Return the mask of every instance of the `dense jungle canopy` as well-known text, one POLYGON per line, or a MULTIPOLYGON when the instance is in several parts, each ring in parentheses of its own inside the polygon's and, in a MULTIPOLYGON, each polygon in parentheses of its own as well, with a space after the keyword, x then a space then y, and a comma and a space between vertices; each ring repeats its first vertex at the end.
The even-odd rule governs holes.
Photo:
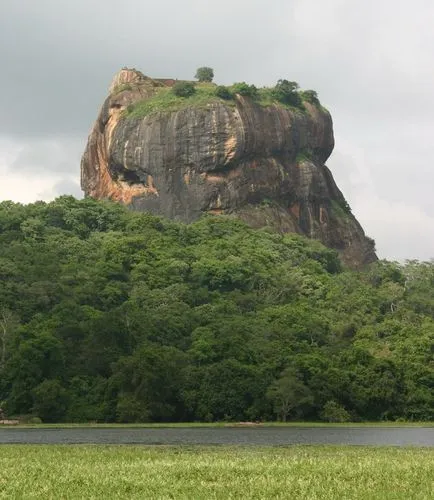
POLYGON ((39 202, 29 205, 0 202, 0 405, 8 415, 32 415, 45 421, 97 422, 256 420, 425 420, 434 419, 434 263, 412 261, 402 264, 380 260, 362 272, 343 270, 336 252, 301 236, 251 229, 235 218, 210 216, 188 225, 130 211, 118 204, 64 196, 50 203, 39 202))

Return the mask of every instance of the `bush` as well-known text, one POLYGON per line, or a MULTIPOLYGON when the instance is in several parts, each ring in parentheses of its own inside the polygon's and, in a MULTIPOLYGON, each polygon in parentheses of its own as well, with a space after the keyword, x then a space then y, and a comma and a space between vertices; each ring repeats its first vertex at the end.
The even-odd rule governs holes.
POLYGON ((258 90, 255 85, 250 85, 245 82, 239 82, 232 85, 232 91, 237 94, 244 96, 247 96, 252 98, 256 98, 258 95, 258 90))
POLYGON ((42 424, 42 422, 41 418, 40 418, 36 416, 35 417, 31 417, 28 421, 29 424, 42 424))
POLYGON ((280 79, 272 91, 273 98, 282 103, 293 106, 298 107, 302 107, 302 101, 299 93, 298 92, 299 86, 297 82, 289 81, 284 79, 280 79))
POLYGON ((328 422, 341 423, 350 421, 350 416, 348 412, 340 405, 334 401, 330 400, 324 405, 323 410, 321 415, 322 419, 328 422))
POLYGON ((301 92, 301 99, 312 104, 319 105, 320 105, 320 103, 317 92, 313 90, 306 90, 301 92))
POLYGON ((195 78, 200 82, 212 82, 212 81, 214 77, 214 72, 212 68, 208 67, 201 67, 196 70, 195 78))
POLYGON ((172 92, 178 97, 189 97, 193 95, 196 91, 194 84, 191 82, 177 82, 172 88, 172 92))
POLYGON ((215 95, 220 98, 222 99, 229 100, 233 98, 233 96, 229 89, 225 86, 218 86, 215 90, 215 95))

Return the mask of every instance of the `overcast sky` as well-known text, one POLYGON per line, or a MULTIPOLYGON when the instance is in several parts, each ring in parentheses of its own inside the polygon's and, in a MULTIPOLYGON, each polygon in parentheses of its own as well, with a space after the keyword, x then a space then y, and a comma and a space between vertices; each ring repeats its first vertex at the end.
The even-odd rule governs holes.
POLYGON ((434 256, 434 1, 427 0, 221 0, 212 3, 204 0, 166 0, 162 2, 143 0, 0 0, 0 199, 30 202, 40 199, 50 200, 61 194, 81 195, 79 184, 79 163, 89 132, 107 92, 112 77, 123 66, 135 67, 150 76, 190 79, 199 65, 214 67, 216 81, 223 84, 244 80, 259 86, 273 84, 280 78, 298 81, 301 87, 317 89, 322 102, 333 114, 336 148, 328 163, 338 184, 368 235, 376 240, 379 257, 391 259, 428 259, 434 256))

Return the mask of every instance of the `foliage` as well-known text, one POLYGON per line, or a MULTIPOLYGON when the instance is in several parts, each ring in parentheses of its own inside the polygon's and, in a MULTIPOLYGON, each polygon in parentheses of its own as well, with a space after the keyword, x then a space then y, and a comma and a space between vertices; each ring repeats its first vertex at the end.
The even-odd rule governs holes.
POLYGON ((280 79, 272 90, 272 95, 275 100, 284 104, 296 107, 302 107, 302 100, 298 92, 299 86, 297 82, 289 81, 285 79, 280 79))
POLYGON ((219 101, 219 99, 216 95, 214 86, 207 84, 196 84, 194 93, 188 97, 179 97, 174 94, 170 88, 159 88, 153 97, 138 102, 128 107, 125 114, 126 118, 141 118, 161 112, 173 112, 192 107, 200 108, 219 101))
POLYGON ((245 96, 250 97, 254 99, 258 96, 258 90, 255 85, 251 84, 247 84, 246 82, 241 82, 237 83, 234 83, 231 87, 230 89, 232 93, 242 95, 240 96, 245 96))
POLYGON ((34 425, 38 425, 43 423, 42 422, 41 418, 37 417, 31 417, 28 422, 28 424, 34 425))
POLYGON ((313 90, 305 90, 300 92, 300 96, 302 100, 318 106, 320 103, 317 92, 313 90))
POLYGON ((46 379, 33 389, 33 412, 46 422, 54 422, 60 420, 65 413, 67 406, 67 401, 68 395, 66 391, 58 380, 52 380, 46 379))
POLYGON ((309 102, 314 104, 317 106, 321 106, 318 99, 316 103, 315 101, 316 91, 301 91, 298 86, 297 82, 292 82, 284 79, 278 81, 274 87, 265 87, 258 89, 258 93, 257 102, 262 106, 269 106, 273 105, 282 106, 290 109, 296 113, 302 113, 307 112, 303 102, 309 102))
POLYGON ((322 413, 322 419, 328 422, 337 423, 349 422, 351 418, 348 412, 342 406, 332 400, 327 402, 324 406, 322 413))
POLYGON ((134 86, 130 83, 123 83, 116 86, 113 91, 113 94, 118 94, 125 91, 129 91, 133 90, 134 86))
POLYGON ((191 82, 185 81, 187 82, 178 82, 173 85, 172 90, 173 94, 178 97, 188 98, 194 94, 196 90, 195 85, 191 82))
POLYGON ((32 415, 47 421, 151 422, 189 421, 297 419, 314 420, 429 420, 434 418, 434 370, 432 348, 434 341, 434 263, 411 261, 404 264, 379 261, 361 273, 343 269, 335 251, 297 235, 250 229, 238 219, 208 216, 189 226, 146 214, 131 212, 117 204, 64 196, 50 203, 39 202, 31 205, 0 202, 0 402, 9 415, 32 415))
POLYGON ((275 413, 285 422, 290 414, 294 411, 296 417, 299 419, 303 416, 303 407, 312 405, 313 399, 309 390, 299 378, 293 369, 287 368, 278 379, 272 383, 267 392, 267 396, 273 403, 275 413))
POLYGON ((258 89, 255 85, 244 82, 235 83, 229 87, 221 85, 217 86, 207 80, 201 80, 197 83, 182 81, 178 82, 171 88, 162 86, 152 89, 153 93, 150 97, 128 105, 124 113, 125 118, 140 118, 160 112, 174 112, 190 107, 204 107, 224 100, 227 105, 235 106, 234 98, 236 94, 252 99, 259 105, 265 107, 273 105, 288 108, 297 114, 306 112, 303 102, 309 102, 321 107, 316 92, 311 90, 300 91, 297 83, 286 80, 279 80, 275 87, 265 87, 258 89))
POLYGON ((331 208, 333 212, 335 212, 338 217, 344 219, 346 218, 352 213, 351 208, 347 201, 343 198, 339 200, 332 200, 331 203, 331 208))
POLYGON ((195 78, 200 82, 212 82, 212 81, 214 77, 214 72, 212 68, 208 67, 201 67, 196 70, 195 78))
POLYGON ((231 92, 228 87, 224 86, 217 86, 215 90, 215 95, 220 98, 225 100, 229 100, 233 98, 233 96, 231 92))

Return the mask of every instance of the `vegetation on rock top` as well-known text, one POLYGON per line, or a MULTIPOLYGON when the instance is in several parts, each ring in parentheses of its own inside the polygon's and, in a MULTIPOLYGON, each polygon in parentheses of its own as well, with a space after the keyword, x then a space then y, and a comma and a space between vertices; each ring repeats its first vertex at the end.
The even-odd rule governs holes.
POLYGON ((212 78, 208 75, 210 68, 199 68, 196 77, 200 82, 178 81, 172 88, 166 87, 155 89, 155 93, 152 97, 142 100, 130 105, 126 112, 126 116, 132 118, 141 118, 159 112, 172 112, 191 107, 202 107, 217 102, 235 105, 234 98, 238 95, 249 98, 256 103, 262 106, 269 106, 274 105, 283 106, 298 112, 305 111, 305 101, 326 111, 321 105, 316 92, 312 90, 300 91, 298 84, 284 79, 278 81, 274 87, 268 87, 258 88, 254 85, 243 82, 235 83, 231 86, 216 85, 212 83, 212 78), (204 74, 198 72, 204 69, 204 74))
POLYGON ((212 81, 214 77, 214 72, 212 68, 208 67, 201 67, 196 70, 195 78, 200 82, 212 82, 212 81))
POLYGON ((215 93, 215 85, 206 83, 201 83, 191 87, 191 82, 179 82, 178 87, 173 88, 165 87, 159 88, 151 98, 142 100, 129 106, 126 111, 127 118, 142 118, 160 112, 172 112, 177 111, 191 107, 203 107, 221 100, 215 93), (187 96, 182 90, 186 88, 189 89, 193 88, 193 91, 187 90, 187 96), (184 84, 190 84, 187 88, 184 84))

